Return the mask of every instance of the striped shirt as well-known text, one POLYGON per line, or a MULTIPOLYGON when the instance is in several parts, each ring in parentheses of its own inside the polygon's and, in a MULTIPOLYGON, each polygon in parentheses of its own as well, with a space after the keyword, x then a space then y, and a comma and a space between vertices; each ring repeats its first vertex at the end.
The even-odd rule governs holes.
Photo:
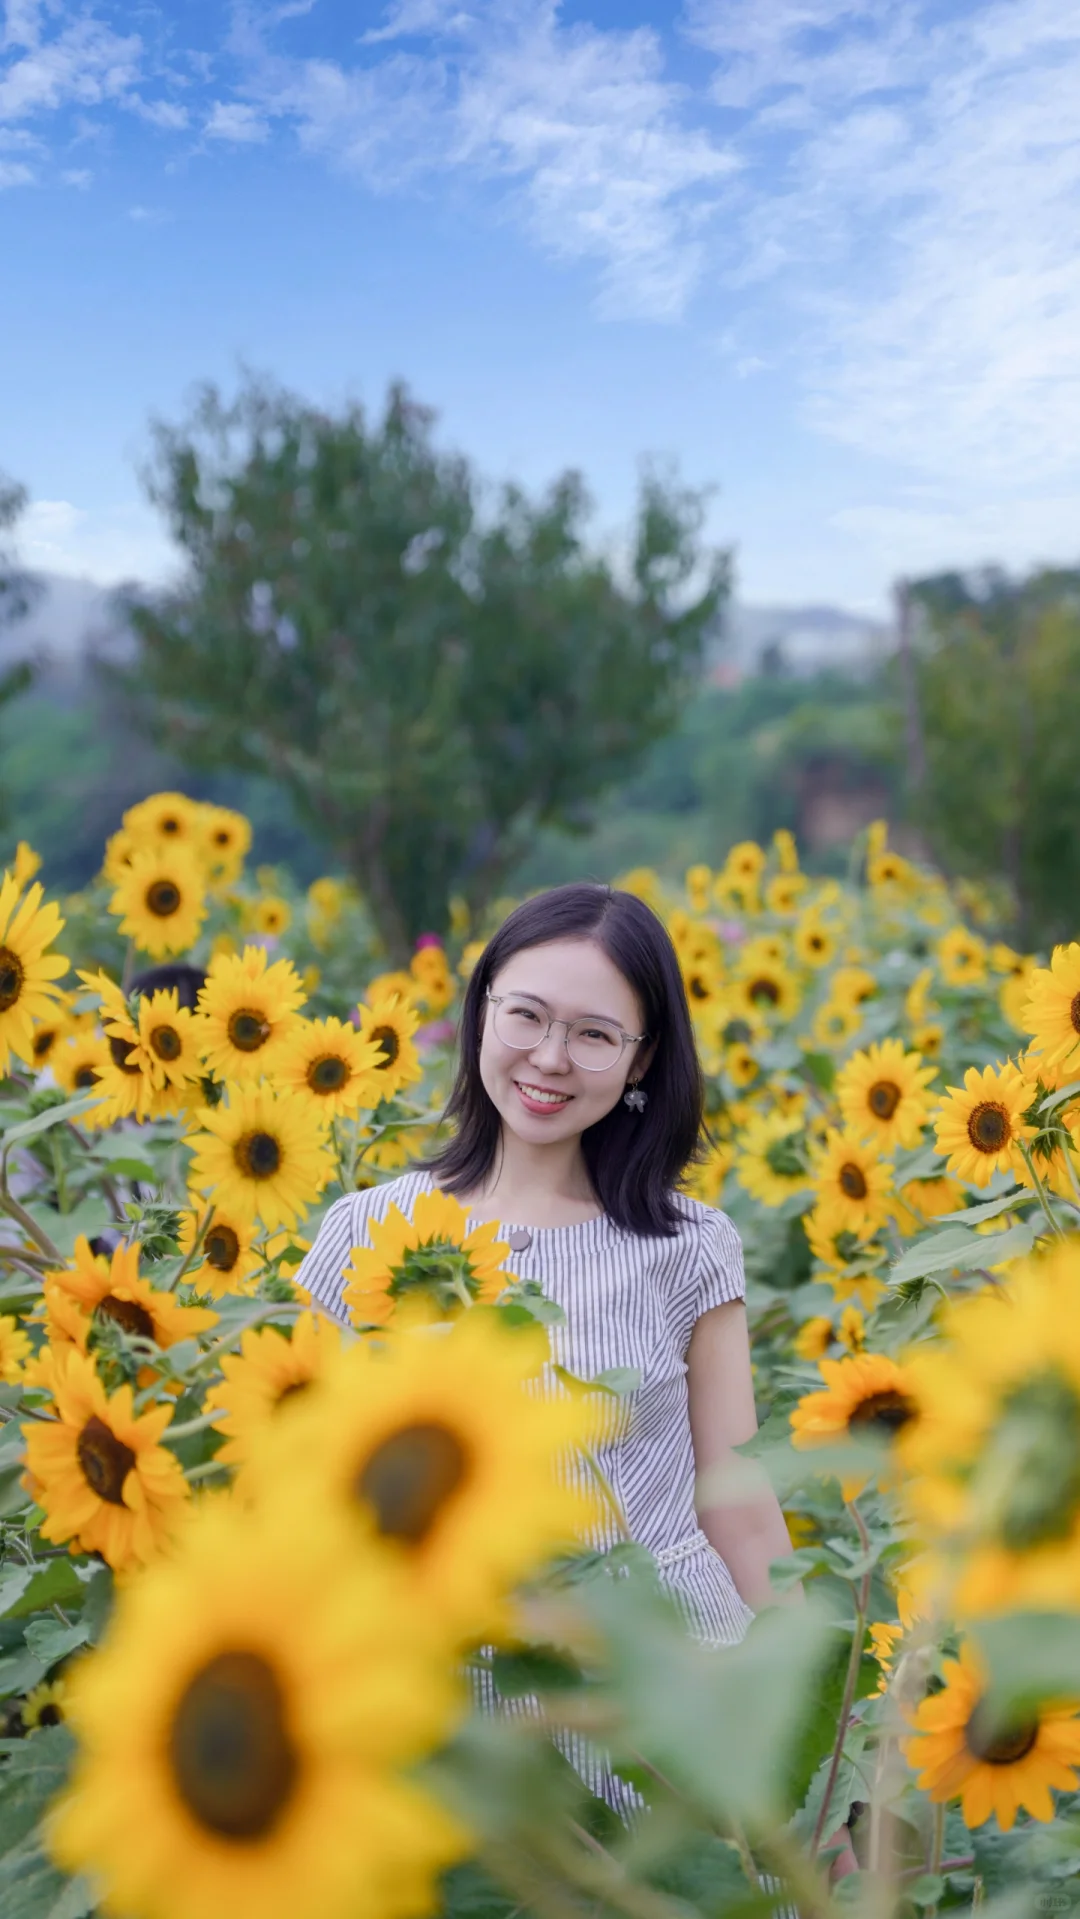
MULTIPOLYGON (((632 1538, 648 1549, 695 1636, 710 1645, 731 1645, 742 1638, 754 1614, 742 1601, 726 1564, 699 1527, 695 1511, 695 1463, 689 1416, 686 1355, 694 1325, 710 1308, 745 1296, 741 1242, 728 1217, 685 1195, 677 1195, 682 1221, 674 1237, 643 1237, 618 1228, 607 1215, 566 1226, 539 1229, 501 1222, 498 1236, 516 1240, 506 1264, 520 1279, 538 1281, 545 1295, 561 1307, 566 1320, 550 1330, 556 1362, 585 1381, 613 1368, 632 1368, 640 1383, 614 1408, 609 1427, 595 1449, 601 1469, 614 1490, 632 1538)), ((381 1186, 344 1196, 332 1205, 296 1277, 317 1302, 345 1321, 342 1275, 354 1247, 368 1244, 367 1221, 382 1219, 393 1202, 409 1217, 417 1193, 434 1189, 430 1174, 415 1170, 381 1186)))

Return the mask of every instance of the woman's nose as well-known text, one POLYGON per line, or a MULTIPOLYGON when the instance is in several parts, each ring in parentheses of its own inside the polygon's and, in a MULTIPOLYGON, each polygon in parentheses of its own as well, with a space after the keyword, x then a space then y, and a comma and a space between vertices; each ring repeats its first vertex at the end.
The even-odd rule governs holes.
POLYGON ((530 1053, 530 1058, 545 1072, 556 1072, 568 1070, 569 1062, 562 1029, 553 1026, 545 1037, 530 1053))

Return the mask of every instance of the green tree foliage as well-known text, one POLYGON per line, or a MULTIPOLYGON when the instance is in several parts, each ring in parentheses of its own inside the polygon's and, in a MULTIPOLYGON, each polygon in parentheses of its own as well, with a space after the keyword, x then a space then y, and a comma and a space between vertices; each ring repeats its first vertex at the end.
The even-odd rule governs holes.
MULTIPOLYGON (((37 583, 17 566, 9 536, 26 506, 25 490, 7 480, 0 473, 0 630, 24 616, 38 595, 37 583)), ((30 662, 17 660, 0 667, 0 710, 27 689, 34 674, 30 662)), ((8 810, 3 792, 0 790, 0 826, 5 822, 8 810)))
POLYGON ((924 737, 926 769, 922 790, 913 797, 918 819, 934 854, 947 869, 989 879, 1005 876, 1017 906, 1017 936, 1025 945, 1046 944, 1072 933, 1080 890, 1080 758, 1075 747, 1080 725, 1080 570, 1042 570, 1021 581, 991 569, 975 577, 945 574, 918 582, 910 589, 918 615, 914 650, 920 721, 924 737))
POLYGON ((702 499, 648 470, 644 476, 627 583, 585 544, 589 503, 579 475, 566 473, 538 503, 506 486, 482 514, 480 484, 467 462, 433 446, 433 416, 395 386, 377 422, 355 407, 332 417, 275 388, 250 380, 230 405, 209 387, 183 425, 159 425, 148 485, 188 563, 185 581, 172 595, 130 606, 140 654, 125 683, 148 723, 186 763, 269 775, 289 789, 299 819, 330 844, 364 889, 389 950, 400 957, 421 930, 442 928, 449 894, 487 900, 545 823, 581 829, 599 796, 633 772, 646 748, 673 727, 700 663, 703 641, 728 589, 727 556, 701 552, 702 499))

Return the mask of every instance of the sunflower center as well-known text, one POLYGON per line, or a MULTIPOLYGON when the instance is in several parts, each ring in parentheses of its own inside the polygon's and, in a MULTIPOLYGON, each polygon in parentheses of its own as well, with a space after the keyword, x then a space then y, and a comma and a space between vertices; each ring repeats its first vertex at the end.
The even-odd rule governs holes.
POLYGON ((119 1440, 107 1425, 95 1415, 88 1420, 80 1433, 76 1446, 77 1459, 86 1481, 101 1500, 116 1505, 123 1505, 123 1488, 128 1475, 135 1465, 135 1453, 119 1440))
POLYGON ((240 1257, 240 1243, 238 1234, 231 1228, 225 1225, 214 1225, 207 1233, 204 1245, 206 1262, 216 1270, 227 1274, 232 1271, 240 1257))
POLYGON ((780 1000, 780 989, 775 981, 767 977, 763 977, 751 981, 749 988, 749 997, 754 1003, 765 1002, 775 1006, 780 1000))
POLYGON ((56 1042, 58 1036, 56 1028, 42 1028, 35 1033, 32 1044, 33 1056, 35 1060, 44 1060, 52 1050, 56 1042))
POLYGON ((427 1537, 442 1509, 465 1478, 467 1462, 465 1451, 456 1435, 441 1425, 420 1423, 397 1430, 376 1449, 365 1462, 355 1482, 356 1495, 374 1508, 379 1533, 417 1546, 427 1537))
POLYGON ((227 1031, 231 1044, 242 1052, 253 1053, 263 1046, 270 1037, 271 1028, 262 1012, 245 1008, 235 1010, 228 1020, 227 1031))
POLYGON ((1038 1737, 1039 1721, 1037 1716, 1026 1716, 1005 1725, 991 1721, 983 1701, 979 1701, 974 1708, 964 1729, 965 1744, 974 1758, 991 1765, 1010 1765, 1020 1761, 1032 1750, 1038 1737))
POLYGON ((382 1048, 385 1057, 375 1062, 376 1070, 385 1070, 395 1062, 400 1052, 400 1037, 393 1027, 381 1026, 373 1029, 370 1036, 373 1041, 382 1048))
POLYGON ((86 1065, 79 1068, 73 1076, 73 1085, 80 1089, 87 1089, 98 1083, 99 1076, 91 1066, 86 1065))
POLYGON ((145 904, 148 911, 156 917, 167 918, 174 916, 180 907, 182 900, 180 889, 173 880, 161 879, 152 883, 148 888, 145 895, 145 904))
POLYGON ((338 1091, 347 1081, 349 1074, 348 1064, 340 1055, 324 1055, 311 1061, 307 1069, 306 1080, 309 1087, 313 1092, 323 1095, 338 1091))
POLYGON ((1070 1004, 1070 1019, 1075 1031, 1080 1032, 1080 991, 1073 998, 1070 1004))
POLYGON ((181 830, 181 825, 179 820, 176 816, 166 815, 159 822, 161 832, 168 836, 178 835, 181 830))
POLYGON ((848 1422, 849 1429, 875 1429, 888 1435, 895 1433, 914 1416, 914 1405, 907 1396, 894 1389, 887 1389, 869 1395, 852 1410, 848 1422))
POLYGON ((298 1757, 289 1731, 280 1681, 269 1662, 257 1653, 241 1651, 222 1653, 197 1672, 181 1696, 174 1713, 169 1742, 171 1766, 179 1793, 192 1816, 216 1835, 229 1840, 259 1841, 271 1832, 291 1798, 299 1772, 298 1757))
POLYGON ((110 1294, 97 1303, 95 1310, 96 1314, 114 1321, 127 1333, 152 1340, 155 1336, 154 1322, 148 1310, 138 1302, 120 1299, 110 1294))
POLYGON ((873 1083, 868 1094, 868 1104, 875 1117, 885 1121, 890 1120, 901 1100, 901 1089, 893 1082, 887 1081, 873 1083))
POLYGON ((699 1000, 706 1000, 709 996, 709 988, 707 984, 698 974, 691 978, 690 985, 691 996, 699 1000))
POLYGON ((280 1141, 275 1135, 261 1131, 254 1131, 243 1135, 235 1142, 233 1150, 236 1163, 247 1177, 258 1180, 271 1178, 279 1171, 282 1163, 282 1153, 280 1141))
POLYGON ((221 847, 226 848, 231 844, 231 835, 228 829, 221 828, 215 831, 213 835, 213 840, 215 844, 221 847))
POLYGON ((136 1049, 134 1044, 113 1035, 108 1041, 111 1057, 118 1070, 131 1076, 140 1076, 141 1068, 137 1061, 133 1065, 131 1057, 136 1049))
POLYGON ((6 1011, 18 1001, 24 983, 25 975, 22 963, 16 954, 7 946, 0 946, 0 1012, 6 1011))
POLYGON ((1080 1503, 1080 1399, 1070 1382, 1052 1368, 1027 1380, 1006 1397, 976 1472, 976 1503, 1008 1549, 1019 1553, 1072 1536, 1080 1503))
POLYGON ((305 1394, 310 1388, 313 1382, 311 1379, 301 1379, 286 1384, 278 1394, 274 1402, 274 1410, 280 1408, 284 1403, 297 1396, 305 1394))
POLYGON ((177 1030, 170 1025, 161 1025, 152 1029, 149 1038, 150 1047, 160 1059, 171 1062, 179 1058, 183 1049, 182 1040, 177 1030))
POLYGON ((1011 1137, 1011 1123, 1007 1108, 996 1102, 982 1102, 974 1107, 968 1119, 967 1129, 970 1141, 977 1150, 986 1154, 993 1154, 1001 1151, 1007 1146, 1011 1137))
POLYGON ((783 1178, 802 1178, 806 1171, 805 1163, 798 1150, 794 1134, 787 1134, 768 1143, 763 1156, 768 1167, 777 1176, 783 1178))
POLYGON ((856 1163, 848 1161, 839 1168, 838 1183, 845 1196, 853 1201, 861 1201, 867 1197, 868 1187, 864 1172, 856 1163))

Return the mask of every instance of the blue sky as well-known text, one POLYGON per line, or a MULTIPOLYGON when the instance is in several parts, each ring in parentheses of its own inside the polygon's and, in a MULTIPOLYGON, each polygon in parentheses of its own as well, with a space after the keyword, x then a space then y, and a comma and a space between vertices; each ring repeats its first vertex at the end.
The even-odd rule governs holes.
POLYGON ((686 481, 715 484, 709 532, 734 548, 742 598, 884 609, 896 574, 997 559, 1013 566, 1080 558, 1080 0, 686 0, 682 7, 643 0, 280 0, 278 5, 7 0, 0 52, 0 465, 31 490, 21 549, 31 563, 101 579, 166 576, 174 556, 137 479, 151 414, 177 418, 197 380, 232 383, 242 361, 325 403, 355 397, 376 408, 395 375, 438 410, 442 440, 471 454, 485 473, 541 487, 567 464, 582 468, 597 500, 597 536, 616 539, 631 514, 640 455, 674 456, 686 481))

